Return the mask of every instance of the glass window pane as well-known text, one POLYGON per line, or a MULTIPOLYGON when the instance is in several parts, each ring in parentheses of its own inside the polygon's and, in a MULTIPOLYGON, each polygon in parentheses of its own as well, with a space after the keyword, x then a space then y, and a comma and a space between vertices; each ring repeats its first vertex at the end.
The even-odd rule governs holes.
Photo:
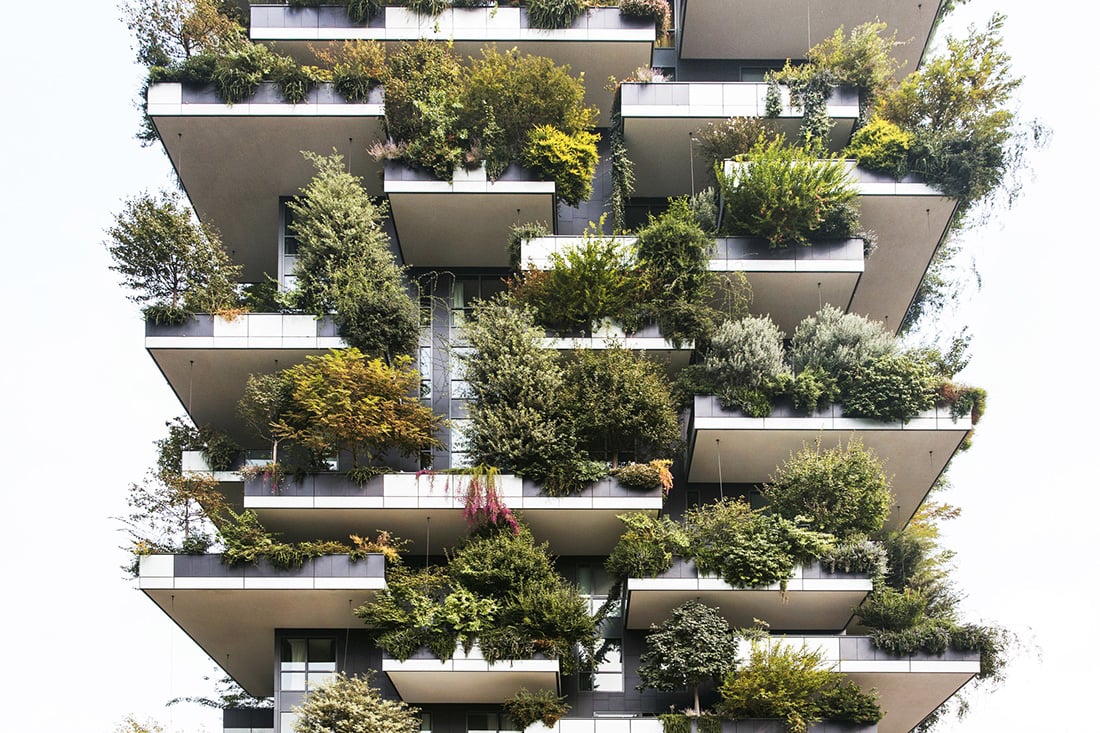
POLYGON ((315 638, 309 640, 308 646, 309 662, 335 662, 335 646, 334 639, 328 638, 315 638))
POLYGON ((431 713, 422 713, 421 718, 421 723, 420 730, 425 733, 430 732, 432 728, 431 719, 431 713))
POLYGON ((307 644, 305 639, 283 639, 282 644, 281 661, 285 663, 290 662, 303 663, 307 661, 307 644))
POLYGON ((292 691, 305 690, 306 684, 306 676, 304 672, 283 672, 281 675, 281 689, 284 691, 292 691))

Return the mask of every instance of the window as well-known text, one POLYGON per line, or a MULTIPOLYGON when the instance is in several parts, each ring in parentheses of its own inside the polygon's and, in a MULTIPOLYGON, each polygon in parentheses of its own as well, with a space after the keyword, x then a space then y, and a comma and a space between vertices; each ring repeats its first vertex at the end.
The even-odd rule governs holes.
POLYGON ((283 640, 281 646, 280 681, 280 689, 284 691, 307 691, 332 677, 336 670, 335 647, 335 640, 331 638, 293 638, 283 640))
POLYGON ((282 290, 289 290, 294 288, 296 279, 293 273, 297 267, 299 244, 298 238, 293 232, 293 214, 287 205, 287 200, 280 200, 280 221, 278 247, 278 273, 279 285, 282 290))
POLYGON ((580 676, 580 687, 582 691, 620 692, 624 691, 624 682, 621 639, 613 638, 607 638, 597 652, 597 656, 601 659, 594 668, 580 676))
POLYGON ((514 731, 518 730, 507 715, 491 712, 467 713, 467 733, 498 733, 502 731, 514 731))

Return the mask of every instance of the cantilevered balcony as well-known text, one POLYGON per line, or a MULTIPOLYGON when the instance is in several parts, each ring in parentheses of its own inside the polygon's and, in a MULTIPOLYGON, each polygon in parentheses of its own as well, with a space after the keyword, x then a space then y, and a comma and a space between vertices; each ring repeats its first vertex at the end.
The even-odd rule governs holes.
POLYGON ((970 417, 953 418, 948 410, 939 408, 925 412, 905 423, 845 417, 841 405, 833 405, 809 417, 785 404, 777 404, 768 418, 752 418, 738 411, 724 410, 715 396, 696 396, 689 429, 688 465, 690 482, 741 484, 759 484, 768 480, 778 466, 803 447, 820 439, 823 447, 828 448, 859 438, 883 460, 892 480, 895 507, 886 524, 895 529, 907 523, 972 427, 970 417))
MULTIPOLYGON (((628 156, 635 166, 635 196, 661 198, 688 194, 703 189, 713 178, 712 164, 691 136, 711 123, 721 124, 733 117, 765 118, 768 84, 753 82, 687 82, 625 83, 621 86, 621 113, 628 156)), ((854 88, 841 87, 833 90, 827 105, 827 114, 834 123, 828 148, 837 153, 847 144, 859 114, 857 93, 854 88)), ((797 139, 803 111, 791 106, 788 89, 781 87, 782 111, 778 117, 764 120, 771 127, 786 134, 788 139, 797 139)))
POLYGON ((523 687, 530 691, 549 690, 558 693, 560 662, 552 659, 500 660, 494 663, 487 662, 475 644, 468 655, 459 646, 450 660, 441 661, 425 649, 406 660, 400 661, 383 655, 382 668, 404 701, 416 704, 470 704, 501 703, 513 696, 523 687))
POLYGON ((852 619, 853 611, 873 588, 867 574, 829 573, 818 564, 797 568, 784 589, 778 584, 755 588, 734 588, 720 578, 700 574, 693 561, 676 558, 673 567, 656 578, 630 578, 627 583, 626 626, 631 629, 647 629, 668 619, 674 609, 689 600, 698 600, 709 606, 718 607, 732 628, 751 628, 757 619, 767 622, 773 631, 794 630, 805 632, 840 632, 852 619))
POLYGON ((856 167, 852 171, 860 197, 860 223, 862 228, 877 235, 877 247, 866 262, 864 274, 849 306, 849 311, 882 322, 893 332, 897 331, 956 209, 957 201, 911 175, 898 182, 888 176, 856 167))
POLYGON ((232 568, 224 564, 220 555, 156 555, 140 557, 138 587, 253 696, 273 695, 274 630, 280 628, 343 628, 360 623, 352 611, 372 598, 385 586, 383 555, 369 555, 355 562, 346 555, 334 555, 307 560, 300 569, 283 570, 274 568, 265 560, 232 568))
MULTIPOLYGON (((869 637, 853 636, 813 636, 797 637, 772 637, 771 643, 788 645, 797 648, 804 646, 822 651, 825 663, 834 671, 842 673, 865 691, 877 690, 879 704, 885 715, 878 725, 878 733, 907 733, 936 708, 954 694, 980 671, 979 653, 949 650, 940 656, 922 653, 905 656, 896 656, 876 648, 869 637)), ((747 656, 747 649, 742 648, 738 654, 747 656)))
MULTIPOLYGON (((888 176, 868 171, 849 161, 847 165, 851 182, 858 194, 860 229, 874 235, 877 247, 866 259, 863 272, 847 306, 847 310, 880 322, 891 332, 897 331, 956 209, 958 202, 912 175, 898 181, 888 176)), ((732 172, 735 165, 750 165, 726 160, 726 173, 732 172)), ((809 294, 811 301, 816 295, 816 288, 811 288, 809 294)), ((830 302, 841 307, 838 303, 823 298, 821 303, 830 302)))
POLYGON ((404 262, 413 267, 507 267, 509 263, 508 242, 510 226, 531 221, 553 222, 555 214, 555 183, 538 179, 531 172, 518 166, 510 166, 497 180, 489 180, 483 167, 473 171, 457 169, 451 182, 436 179, 431 173, 390 161, 385 167, 384 190, 388 197, 404 262))
POLYGON ((893 55, 902 64, 901 75, 914 70, 921 59, 943 0, 856 0, 845 2, 830 0, 738 0, 732 3, 727 0, 684 0, 680 29, 681 40, 680 54, 683 59, 804 59, 807 49, 830 36, 843 25, 846 33, 859 24, 877 19, 887 24, 889 31, 897 31, 897 40, 904 44, 894 49, 893 55))
MULTIPOLYGON (((314 474, 298 480, 288 477, 273 485, 269 478, 258 477, 245 480, 243 506, 256 512, 262 524, 288 541, 321 538, 345 540, 349 534, 385 529, 410 543, 409 552, 437 554, 460 543, 469 533, 463 513, 468 476, 400 473, 380 475, 361 485, 349 480, 345 474, 314 474)), ((643 490, 624 487, 611 477, 597 481, 574 496, 545 497, 539 485, 509 474, 496 477, 496 490, 503 503, 521 515, 538 541, 549 541, 555 555, 606 555, 611 551, 622 529, 617 515, 626 512, 644 512, 656 517, 664 502, 660 489, 643 490)))
POLYGON ((295 194, 315 175, 314 166, 301 155, 301 150, 327 154, 335 150, 344 156, 350 172, 362 177, 371 195, 381 194, 378 178, 379 164, 365 154, 368 146, 384 138, 382 131, 383 110, 381 90, 376 89, 366 104, 352 104, 343 100, 330 84, 319 84, 304 102, 294 105, 283 102, 274 84, 262 83, 253 98, 230 106, 219 99, 213 87, 198 88, 176 83, 154 84, 148 91, 147 112, 200 219, 217 227, 235 261, 245 266, 241 277, 248 282, 261 282, 265 274, 277 274, 278 198, 295 194))
POLYGON ((288 54, 306 63, 317 63, 312 47, 324 47, 326 43, 357 39, 380 41, 388 45, 420 39, 451 41, 459 57, 479 57, 482 47, 495 44, 501 51, 515 47, 522 53, 553 58, 558 65, 568 64, 573 75, 583 73, 586 81, 586 103, 597 107, 605 115, 611 108, 613 94, 604 88, 608 77, 624 78, 641 66, 649 64, 656 35, 654 21, 623 16, 616 7, 595 7, 581 14, 569 28, 549 30, 530 27, 526 7, 447 8, 436 16, 420 15, 405 7, 386 7, 366 24, 352 24, 344 7, 294 8, 283 5, 252 5, 250 35, 253 40, 268 42, 279 52, 288 54))
POLYGON ((240 443, 252 438, 236 412, 236 405, 242 394, 248 375, 255 373, 271 373, 300 363, 309 355, 316 355, 345 346, 330 318, 318 319, 308 315, 266 314, 243 314, 231 320, 212 315, 197 315, 181 326, 162 326, 146 323, 146 347, 185 409, 197 425, 215 425, 240 443))
MULTIPOLYGON (((754 315, 768 315, 785 333, 790 334, 802 319, 816 312, 825 303, 847 310, 863 280, 865 242, 861 239, 832 240, 816 242, 810 247, 771 248, 765 240, 746 237, 718 237, 707 267, 717 274, 745 273, 754 294, 749 311, 754 315)), ((524 241, 521 252, 521 265, 541 269, 550 268, 551 254, 582 243, 583 237, 547 236, 524 241)), ((621 341, 628 347, 658 353, 672 346, 663 339, 649 341, 640 333, 621 341)), ((558 339, 548 345, 557 348, 571 348, 572 339, 558 339)), ((677 363, 684 358, 678 349, 669 354, 669 363, 677 363)), ((623 246, 633 246, 636 237, 620 237, 623 246)), ((580 344, 591 348, 596 344, 580 344)))

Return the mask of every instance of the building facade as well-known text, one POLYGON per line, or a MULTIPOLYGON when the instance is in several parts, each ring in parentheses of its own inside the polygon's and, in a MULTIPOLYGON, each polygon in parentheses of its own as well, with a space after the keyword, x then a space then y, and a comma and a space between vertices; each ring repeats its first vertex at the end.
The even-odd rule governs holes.
MULTIPOLYGON (((246 283, 271 278, 292 287, 297 243, 286 202, 307 184, 313 172, 299 151, 339 152, 370 194, 388 202, 387 228, 397 260, 424 284, 419 363, 422 401, 451 422, 440 434, 446 449, 392 463, 394 471, 358 485, 338 470, 284 482, 276 491, 263 476, 211 470, 198 452, 184 453, 184 470, 213 474, 233 508, 253 510, 264 526, 287 540, 336 539, 380 529, 409 541, 407 556, 439 561, 466 536, 460 477, 424 474, 469 465, 462 437, 467 392, 450 350, 463 347, 461 328, 475 300, 501 292, 512 265, 507 243, 511 226, 545 221, 551 233, 524 241, 520 261, 538 266, 578 239, 608 208, 612 179, 609 143, 615 116, 636 180, 625 223, 638 225, 670 197, 695 194, 707 185, 710 166, 694 134, 711 123, 768 114, 767 73, 843 28, 878 18, 909 43, 896 47, 900 75, 917 67, 942 11, 936 3, 674 0, 668 30, 610 7, 591 8, 563 30, 532 28, 525 7, 447 8, 432 18, 403 7, 385 7, 366 23, 353 23, 342 6, 251 5, 250 39, 307 62, 317 45, 369 38, 389 46, 420 39, 447 41, 464 58, 491 44, 544 56, 585 75, 588 103, 600 109, 601 153, 590 198, 572 207, 555 198, 555 184, 515 169, 493 180, 483 170, 457 171, 450 183, 393 162, 377 163, 365 150, 384 139, 384 88, 353 104, 322 82, 299 104, 287 104, 266 81, 250 100, 227 105, 211 87, 166 81, 148 89, 147 112, 200 219, 218 228, 246 283), (605 91, 603 79, 624 79, 645 65, 663 71, 666 82, 621 82, 605 91)), ((153 555, 140 558, 139 588, 251 695, 275 698, 271 711, 226 711, 225 731, 289 733, 307 689, 337 672, 371 672, 383 694, 421 707, 424 730, 452 733, 510 730, 501 705, 521 688, 555 690, 572 708, 557 725, 562 733, 654 733, 662 725, 655 715, 690 704, 688 693, 637 689, 646 632, 688 599, 718 607, 733 627, 765 620, 774 639, 819 649, 831 668, 878 695, 885 717, 875 726, 821 724, 813 730, 909 731, 980 672, 974 652, 888 654, 859 632, 854 610, 873 589, 867 574, 830 572, 817 563, 798 568, 785 587, 736 588, 680 559, 660 577, 628 579, 617 607, 600 624, 602 656, 593 668, 565 674, 555 658, 485 662, 476 647, 442 661, 426 651, 400 661, 383 653, 354 611, 387 587, 382 556, 354 562, 341 555, 311 559, 299 570, 274 569, 266 561, 230 568, 216 555, 153 555)), ((603 563, 624 530, 618 516, 633 511, 679 519, 687 509, 730 494, 751 496, 790 454, 819 439, 830 445, 858 439, 887 462, 896 502, 887 525, 897 529, 910 520, 972 428, 969 419, 939 407, 902 423, 847 417, 838 404, 810 415, 779 405, 764 419, 726 408, 713 396, 697 396, 682 417, 684 453, 674 462, 672 491, 630 489, 607 477, 568 497, 549 497, 534 481, 508 474, 498 477, 498 494, 557 558, 557 570, 599 608, 614 590, 603 563)), ((897 329, 956 210, 956 201, 912 176, 899 180, 852 166, 863 226, 878 233, 873 256, 859 237, 776 251, 746 237, 716 237, 711 272, 744 274, 753 290, 752 314, 768 314, 787 333, 826 303, 897 329)), ((233 319, 198 314, 182 326, 147 325, 146 347, 195 424, 215 426, 249 449, 242 462, 263 452, 234 409, 249 374, 272 373, 346 345, 332 319, 292 313, 247 313, 233 319)), ((629 335, 546 336, 547 349, 605 348, 614 340, 676 372, 694 360, 691 344, 675 345, 649 326, 629 335)), ((843 150, 860 118, 859 94, 840 87, 828 99, 829 151, 843 150)), ((803 113, 786 95, 771 124, 795 137, 803 113)), ((771 730, 728 722, 723 730, 771 730)))

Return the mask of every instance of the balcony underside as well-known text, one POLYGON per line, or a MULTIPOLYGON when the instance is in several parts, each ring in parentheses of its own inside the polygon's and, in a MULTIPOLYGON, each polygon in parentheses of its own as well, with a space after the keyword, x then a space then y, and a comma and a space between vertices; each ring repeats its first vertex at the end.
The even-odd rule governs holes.
MULTIPOLYGON (((875 648, 869 637, 859 636, 786 636, 772 638, 770 642, 798 648, 804 645, 821 651, 825 662, 834 671, 845 674, 865 691, 877 690, 880 706, 885 715, 878 725, 878 733, 907 733, 936 708, 954 694, 981 670, 978 652, 959 652, 951 650, 939 656, 922 653, 905 656, 895 656, 875 648)), ((747 650, 739 650, 739 655, 747 655, 747 650)))
POLYGON ((342 154, 352 173, 362 177, 369 194, 380 195, 379 165, 365 153, 368 146, 383 138, 381 104, 313 104, 241 103, 231 106, 215 101, 211 93, 207 102, 181 103, 179 84, 159 84, 150 89, 148 112, 189 198, 201 220, 217 227, 233 260, 244 266, 243 282, 262 282, 265 274, 276 276, 280 198, 297 194, 313 177, 315 167, 300 154, 305 150, 327 155, 335 150, 342 154))
POLYGON ((907 523, 971 428, 971 421, 964 417, 955 422, 946 411, 931 411, 904 424, 843 417, 840 405, 833 405, 822 414, 808 417, 795 413, 790 408, 778 409, 768 418, 753 418, 721 410, 714 397, 697 397, 688 453, 690 482, 717 484, 720 480, 729 484, 762 484, 795 452, 819 439, 823 448, 830 448, 858 438, 884 461, 887 474, 891 476, 895 507, 886 524, 893 529, 907 523))
POLYGON ((859 605, 871 590, 871 582, 866 578, 842 577, 803 578, 799 572, 790 580, 785 593, 777 585, 765 588, 736 589, 717 578, 684 577, 676 578, 664 576, 650 579, 629 579, 627 586, 627 629, 647 629, 668 619, 673 609, 690 600, 697 600, 709 606, 718 608, 732 628, 751 628, 757 619, 765 621, 773 631, 838 632, 844 629, 851 620, 854 608, 859 605))
POLYGON ((451 660, 441 661, 433 657, 413 658, 403 661, 383 657, 382 668, 404 701, 417 704, 498 704, 513 696, 523 687, 532 692, 544 690, 558 691, 559 662, 555 660, 536 659, 528 660, 502 660, 490 665, 483 659, 475 646, 468 657, 459 648, 451 660))
POLYGON ((386 168, 384 188, 388 198, 404 263, 414 267, 457 268, 473 267, 488 268, 508 267, 510 263, 508 248, 509 230, 514 225, 536 221, 551 223, 555 220, 554 183, 510 178, 508 172, 497 181, 487 181, 483 171, 468 173, 456 170, 454 182, 431 179, 427 174, 391 164, 386 168))
POLYGON ((831 35, 841 25, 847 32, 860 24, 877 18, 888 25, 888 32, 897 30, 897 40, 906 44, 896 48, 893 55, 903 65, 898 75, 903 75, 917 68, 933 27, 940 3, 933 0, 857 0, 842 3, 831 0, 741 0, 733 4, 725 0, 684 0, 681 55, 684 59, 803 59, 809 46, 815 45, 831 35))
POLYGON ((217 663, 252 695, 263 697, 273 695, 274 630, 280 628, 347 628, 362 622, 354 616, 353 610, 370 600, 385 584, 380 570, 374 577, 315 577, 309 573, 311 562, 300 572, 271 573, 263 577, 247 577, 251 567, 217 569, 215 575, 203 577, 180 577, 158 567, 158 561, 173 560, 171 556, 153 556, 143 559, 138 587, 150 598, 217 663))
POLYGON ((814 313, 824 304, 831 304, 845 311, 860 280, 860 271, 839 272, 835 271, 816 271, 781 272, 743 271, 752 289, 752 302, 749 309, 750 313, 757 316, 768 315, 785 334, 790 336, 796 327, 805 317, 814 313))
POLYGON ((270 373, 302 363, 307 356, 321 354, 344 345, 331 321, 301 315, 245 314, 231 321, 211 316, 198 316, 181 328, 147 326, 146 348, 185 409, 196 425, 211 425, 225 431, 237 442, 246 445, 256 439, 237 414, 236 406, 242 395, 248 376, 255 373, 270 373))
POLYGON ((884 323, 889 330, 896 333, 956 209, 957 201, 943 195, 928 185, 912 180, 898 182, 857 168, 856 173, 859 178, 861 228, 877 234, 877 249, 866 259, 865 270, 849 306, 849 311, 884 323))

